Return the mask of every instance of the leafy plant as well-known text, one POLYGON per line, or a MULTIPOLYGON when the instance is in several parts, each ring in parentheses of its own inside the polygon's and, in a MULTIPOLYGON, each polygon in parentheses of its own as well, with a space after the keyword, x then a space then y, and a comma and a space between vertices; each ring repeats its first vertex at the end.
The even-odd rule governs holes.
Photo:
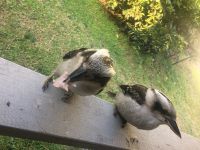
MULTIPOLYGON (((108 0, 107 5, 107 9, 122 23, 121 27, 127 30, 123 30, 128 34, 131 41, 141 52, 146 53, 152 53, 165 52, 170 53, 174 50, 177 54, 184 49, 187 44, 186 43, 184 38, 178 34, 177 30, 172 24, 171 27, 168 23, 164 23, 165 18, 166 14, 168 17, 174 14, 175 11, 171 3, 167 3, 171 0, 114 0, 108 0), (166 9, 163 10, 162 6, 166 6, 166 9)), ((168 19, 170 20, 170 18, 166 18, 168 19)), ((176 1, 182 1, 178 0, 176 1)))
POLYGON ((173 23, 173 25, 180 29, 180 28, 185 29, 191 26, 195 27, 199 27, 200 25, 200 0, 189 0, 191 1, 185 0, 160 0, 164 11, 164 15, 163 20, 164 21, 168 23, 173 23))
POLYGON ((142 53, 151 53, 155 54, 161 52, 166 52, 168 56, 169 55, 174 52, 182 52, 187 44, 182 36, 178 35, 175 30, 169 30, 161 24, 156 24, 156 25, 152 27, 142 31, 134 30, 130 30, 128 33, 130 40, 142 53))
POLYGON ((185 37, 189 44, 189 46, 191 41, 195 35, 191 31, 200 27, 200 0, 189 0, 191 1, 183 0, 160 0, 163 8, 163 14, 162 22, 169 27, 172 26, 175 28, 178 33, 185 37))
POLYGON ((117 15, 121 20, 125 21, 127 25, 131 28, 135 28, 137 30, 141 30, 146 29, 153 26, 155 24, 161 19, 162 15, 162 8, 159 0, 109 0, 107 4, 108 9, 109 9, 117 15))

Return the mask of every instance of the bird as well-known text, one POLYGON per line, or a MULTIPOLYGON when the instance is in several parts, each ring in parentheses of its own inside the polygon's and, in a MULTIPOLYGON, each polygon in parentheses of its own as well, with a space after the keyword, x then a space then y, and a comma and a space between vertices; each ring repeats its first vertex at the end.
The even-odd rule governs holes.
POLYGON ((110 79, 115 75, 115 71, 113 65, 113 61, 110 56, 108 49, 103 48, 99 49, 91 48, 82 48, 74 50, 68 52, 63 56, 63 60, 56 68, 53 72, 45 81, 42 87, 43 91, 45 91, 48 87, 50 82, 53 82, 53 86, 65 90, 66 92, 65 98, 67 99, 74 95, 74 94, 82 96, 96 95, 100 93, 104 88, 107 84, 110 79))
POLYGON ((117 116, 117 115, 121 118, 122 124, 122 129, 128 123, 129 123, 139 129, 145 130, 149 130, 154 129, 159 126, 159 125, 164 124, 168 125, 173 132, 179 137, 181 138, 181 134, 176 122, 176 112, 174 107, 170 100, 161 92, 158 90, 153 88, 149 88, 143 85, 137 84, 131 85, 127 85, 123 84, 119 86, 122 92, 114 93, 109 91, 108 93, 111 97, 115 99, 115 108, 114 115, 117 116))

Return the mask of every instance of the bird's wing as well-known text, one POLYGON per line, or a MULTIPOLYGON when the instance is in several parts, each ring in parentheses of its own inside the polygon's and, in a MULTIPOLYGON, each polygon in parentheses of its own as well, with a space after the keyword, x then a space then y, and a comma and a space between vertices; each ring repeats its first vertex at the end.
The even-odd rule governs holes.
POLYGON ((87 77, 87 68, 82 64, 81 66, 70 74, 67 80, 68 82, 72 82, 81 80, 81 78, 83 78, 87 77))
POLYGON ((63 60, 66 60, 71 58, 75 56, 76 55, 78 54, 76 53, 82 52, 88 49, 89 48, 79 48, 81 49, 73 50, 72 50, 68 52, 63 56, 63 60))
POLYGON ((158 91, 159 93, 167 99, 170 104, 172 104, 172 103, 166 95, 160 91, 158 91))
POLYGON ((117 94, 113 92, 109 91, 107 93, 109 97, 114 98, 115 98, 117 94))
POLYGON ((93 73, 91 70, 87 70, 86 67, 85 69, 83 64, 82 66, 81 66, 76 70, 72 73, 71 73, 66 81, 69 82, 85 81, 87 81, 98 84, 98 86, 99 84, 101 88, 100 88, 98 93, 95 94, 99 94, 103 89, 106 85, 110 79, 110 77, 102 77, 97 74, 93 73))
POLYGON ((129 96, 139 104, 141 105, 145 103, 145 97, 147 89, 148 88, 142 85, 136 84, 134 85, 120 85, 120 89, 121 88, 124 95, 128 95, 129 96))
POLYGON ((91 81, 98 82, 102 87, 106 86, 107 83, 110 79, 110 77, 105 77, 99 76, 99 75, 92 72, 92 71, 85 68, 84 65, 80 66, 79 68, 69 75, 69 79, 68 82, 71 82, 82 81, 80 80, 85 81, 91 81))

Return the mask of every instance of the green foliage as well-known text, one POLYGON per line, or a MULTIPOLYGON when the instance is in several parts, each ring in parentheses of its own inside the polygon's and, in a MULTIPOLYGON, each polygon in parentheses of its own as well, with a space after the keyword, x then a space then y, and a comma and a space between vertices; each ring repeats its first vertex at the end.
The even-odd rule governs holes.
POLYGON ((126 28, 126 33, 128 33, 130 39, 134 46, 142 52, 148 53, 152 53, 165 52, 170 53, 175 51, 177 53, 181 52, 185 48, 186 44, 184 38, 179 35, 176 30, 173 26, 166 26, 163 22, 163 13, 165 14, 166 10, 163 12, 162 7, 164 3, 169 14, 173 14, 174 10, 172 6, 165 2, 158 0, 108 0, 107 7, 123 24, 122 28, 126 28))
POLYGON ((184 35, 185 37, 189 36, 189 29, 194 28, 199 28, 200 26, 200 0, 161 0, 161 4, 163 8, 164 16, 162 20, 163 20, 163 23, 167 24, 176 28, 177 32, 184 35))
POLYGON ((116 0, 109 0, 107 5, 109 9, 115 13, 121 20, 125 21, 128 26, 137 30, 141 30, 146 29, 153 26, 155 24, 161 19, 162 15, 162 10, 161 5, 159 0, 116 0))
POLYGON ((178 35, 176 31, 167 29, 166 27, 162 26, 162 24, 157 24, 151 28, 142 31, 134 30, 130 30, 128 33, 131 42, 143 53, 151 53, 155 54, 159 52, 166 52, 169 54, 176 52, 182 52, 184 49, 186 45, 186 43, 182 36, 178 35))

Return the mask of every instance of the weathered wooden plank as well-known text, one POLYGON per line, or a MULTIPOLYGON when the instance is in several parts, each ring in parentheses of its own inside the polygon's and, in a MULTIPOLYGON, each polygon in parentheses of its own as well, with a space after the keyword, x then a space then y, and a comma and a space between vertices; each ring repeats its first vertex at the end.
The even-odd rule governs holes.
POLYGON ((46 77, 45 76, 0 58, 0 123, 1 127, 0 130, 1 134, 26 138, 30 138, 52 142, 77 146, 84 147, 88 147, 98 149, 109 149, 113 148, 120 149, 126 149, 127 147, 125 136, 123 132, 120 128, 119 120, 114 119, 113 115, 113 107, 112 105, 93 96, 89 97, 76 98, 72 99, 70 104, 67 104, 60 100, 63 95, 63 91, 50 87, 44 94, 41 89, 42 83, 46 77))
POLYGON ((167 126, 163 126, 151 131, 146 131, 138 130, 131 126, 121 129, 120 119, 113 117, 113 105, 94 96, 86 97, 76 97, 72 99, 70 104, 63 103, 61 100, 63 93, 61 90, 51 87, 44 93, 42 92, 41 87, 44 80, 45 76, 13 63, 4 59, 0 58, 0 134, 24 138, 27 138, 75 146, 96 149, 124 149, 153 150, 158 150, 179 149, 186 150, 192 147, 192 149, 200 149, 200 144, 199 140, 195 138, 183 133, 183 138, 179 139, 167 126), (136 137, 138 141, 129 142, 131 137, 136 137))

